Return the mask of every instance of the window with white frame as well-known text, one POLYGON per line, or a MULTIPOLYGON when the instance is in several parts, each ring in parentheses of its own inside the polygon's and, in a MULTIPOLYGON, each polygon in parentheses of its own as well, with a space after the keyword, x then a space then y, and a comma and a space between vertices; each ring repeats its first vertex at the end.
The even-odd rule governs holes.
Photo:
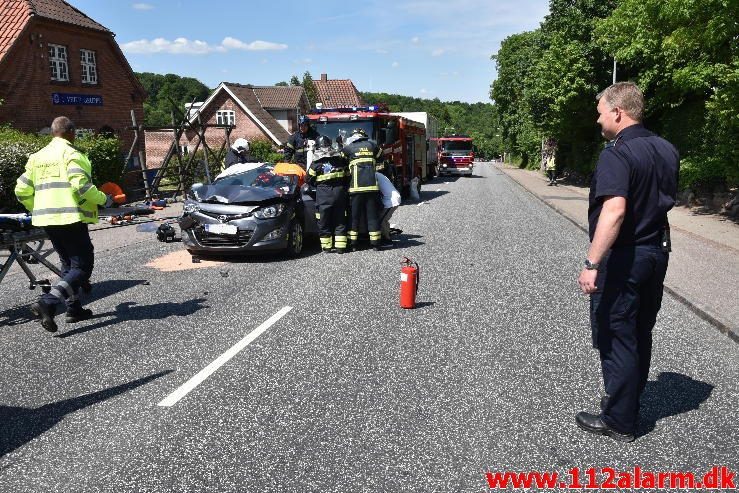
POLYGON ((49 53, 49 58, 51 73, 51 80, 60 81, 69 81, 69 76, 67 60, 67 52, 66 47, 61 45, 50 44, 48 45, 49 53))
POLYGON ((91 50, 82 49, 80 50, 81 58, 81 81, 85 84, 97 84, 98 80, 97 76, 95 52, 91 50))
POLYGON ((216 112, 216 125, 235 125, 235 111, 229 110, 220 110, 216 112))

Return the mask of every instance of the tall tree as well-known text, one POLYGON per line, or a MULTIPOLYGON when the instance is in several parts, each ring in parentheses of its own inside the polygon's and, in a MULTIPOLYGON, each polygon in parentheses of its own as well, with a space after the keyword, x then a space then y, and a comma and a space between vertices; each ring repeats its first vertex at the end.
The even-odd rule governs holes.
POLYGON ((313 82, 311 74, 307 70, 303 76, 302 84, 301 84, 305 91, 306 95, 311 107, 315 107, 317 100, 317 91, 313 82))
POLYGON ((181 113, 185 111, 185 104, 194 101, 205 101, 212 91, 197 79, 170 74, 165 75, 150 73, 135 73, 148 95, 144 104, 145 124, 151 126, 168 126, 172 124, 171 120, 172 100, 181 113))

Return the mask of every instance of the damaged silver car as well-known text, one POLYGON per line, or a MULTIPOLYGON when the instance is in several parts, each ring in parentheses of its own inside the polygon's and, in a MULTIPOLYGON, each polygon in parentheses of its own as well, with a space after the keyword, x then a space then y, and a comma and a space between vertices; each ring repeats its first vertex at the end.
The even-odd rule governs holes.
POLYGON ((290 256, 298 256, 302 253, 306 233, 316 233, 313 198, 303 192, 298 176, 276 174, 273 166, 267 163, 245 163, 232 166, 222 173, 210 184, 197 183, 190 188, 184 203, 183 216, 178 220, 182 231, 182 240, 189 252, 194 255, 223 255, 267 251, 283 251, 290 256))

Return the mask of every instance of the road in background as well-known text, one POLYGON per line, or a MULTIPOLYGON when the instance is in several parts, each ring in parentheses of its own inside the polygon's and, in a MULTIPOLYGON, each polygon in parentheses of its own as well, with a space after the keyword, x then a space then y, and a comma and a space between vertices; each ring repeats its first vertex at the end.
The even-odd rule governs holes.
POLYGON ((638 439, 630 445, 583 433, 573 423, 576 411, 595 410, 602 390, 597 354, 591 349, 586 300, 575 283, 588 242, 584 232, 519 187, 489 163, 477 163, 475 177, 438 179, 424 186, 422 203, 401 206, 392 220, 404 231, 396 248, 385 252, 363 251, 341 256, 310 251, 300 259, 256 258, 194 269, 186 261, 169 273, 145 266, 153 260, 182 250, 181 244, 161 244, 152 238, 127 249, 115 248, 97 257, 92 320, 70 327, 63 324, 56 337, 41 330, 24 305, 34 298, 19 276, 8 281, 0 295, 0 484, 5 491, 484 491, 486 471, 568 470, 576 466, 703 472, 715 464, 738 468, 739 348, 671 296, 666 296, 655 332, 654 364, 643 402, 638 439), (293 308, 170 408, 156 405, 285 306, 293 308), (397 304, 401 257, 409 256, 421 265, 420 307, 402 311, 397 304))

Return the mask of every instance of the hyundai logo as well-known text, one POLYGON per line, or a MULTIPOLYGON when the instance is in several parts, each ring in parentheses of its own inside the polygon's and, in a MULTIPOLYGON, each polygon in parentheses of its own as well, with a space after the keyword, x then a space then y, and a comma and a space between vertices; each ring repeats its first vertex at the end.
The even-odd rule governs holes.
POLYGON ((228 220, 228 216, 224 215, 219 215, 218 218, 219 221, 223 223, 224 223, 228 220))

